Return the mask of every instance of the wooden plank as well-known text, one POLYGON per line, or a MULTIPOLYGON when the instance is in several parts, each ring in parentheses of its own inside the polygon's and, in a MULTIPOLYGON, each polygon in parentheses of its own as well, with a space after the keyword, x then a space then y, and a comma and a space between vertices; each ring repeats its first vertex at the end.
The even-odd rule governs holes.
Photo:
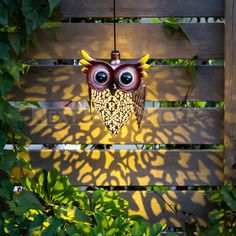
POLYGON ((122 131, 117 137, 113 137, 107 132, 98 115, 94 114, 90 114, 88 109, 72 109, 67 107, 63 109, 56 108, 48 109, 44 108, 36 109, 27 108, 21 111, 26 121, 26 132, 32 139, 32 143, 72 143, 93 144, 97 143, 102 144, 121 144, 128 143, 181 144, 217 144, 223 142, 222 132, 223 128, 223 110, 214 108, 206 109, 190 108, 192 109, 178 108, 150 108, 145 110, 143 122, 140 131, 137 126, 134 114, 127 125, 123 127, 122 131))
MULTIPOLYGON (((176 33, 172 39, 168 38, 164 32, 161 24, 117 24, 117 47, 121 52, 123 59, 128 59, 141 58, 145 53, 150 53, 151 58, 191 58, 197 55, 201 58, 224 58, 224 52, 223 43, 224 39, 224 24, 184 24, 183 27, 189 36, 190 42, 187 41, 180 33, 176 33)), ((55 34, 53 38, 52 35, 42 31, 38 31, 38 37, 41 44, 41 48, 32 47, 25 57, 39 59, 49 59, 53 58, 64 59, 77 59, 81 57, 80 50, 84 49, 90 53, 93 58, 110 58, 110 54, 113 49, 113 25, 108 23, 104 24, 74 23, 76 24, 63 24, 59 29, 55 30, 55 34)))
POLYGON ((226 1, 225 16, 225 117, 225 131, 224 135, 225 145, 225 170, 226 182, 232 182, 236 183, 236 68, 235 66, 236 56, 236 1, 235 0, 226 1))
POLYGON ((36 173, 42 169, 50 169, 55 168, 68 177, 72 185, 93 186, 145 186, 149 185, 164 186, 209 186, 222 185, 223 181, 223 152, 215 150, 119 150, 92 150, 79 150, 75 151, 65 150, 48 150, 44 149, 39 151, 32 151, 28 154, 22 154, 23 158, 29 160, 36 173))
MULTIPOLYGON (((88 93, 88 86, 84 74, 79 70, 82 68, 75 66, 37 66, 31 68, 26 78, 22 78, 21 88, 15 87, 9 97, 10 100, 15 101, 66 101, 64 102, 72 101, 76 102, 89 100, 88 93)), ((183 101, 192 83, 192 79, 190 75, 184 67, 172 66, 156 66, 151 68, 148 72, 149 76, 145 81, 147 91, 146 100, 151 101, 183 101)), ((200 66, 196 68, 197 75, 195 79, 195 84, 193 89, 188 98, 189 101, 222 101, 224 98, 224 92, 222 88, 224 87, 224 67, 206 66, 200 66)))
POLYGON ((207 212, 212 209, 212 205, 208 201, 206 195, 204 191, 160 191, 156 192, 138 191, 128 191, 121 193, 122 197, 129 201, 130 204, 129 209, 129 214, 142 215, 146 219, 152 224, 159 222, 165 223, 169 226, 173 226, 178 227, 184 226, 186 221, 191 222, 195 220, 201 225, 206 226, 208 220, 208 216, 207 212), (174 213, 173 210, 177 204, 177 213, 174 213), (187 212, 190 216, 186 216, 187 212), (168 205, 164 202, 166 201, 168 205))
MULTIPOLYGON (((116 0, 116 7, 117 17, 158 17, 175 16, 180 17, 209 16, 221 17, 224 16, 224 0, 187 0, 169 0, 165 1, 161 0, 116 0)), ((89 0, 62 0, 61 4, 61 9, 64 17, 113 17, 113 1, 109 0, 89 0)))

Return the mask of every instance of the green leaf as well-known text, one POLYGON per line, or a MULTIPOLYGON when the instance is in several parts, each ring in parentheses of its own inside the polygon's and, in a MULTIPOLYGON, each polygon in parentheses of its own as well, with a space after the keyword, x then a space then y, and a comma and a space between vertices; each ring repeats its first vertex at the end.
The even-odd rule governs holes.
POLYGON ((224 199, 226 203, 230 208, 232 210, 236 212, 236 198, 233 196, 236 195, 235 192, 233 195, 233 191, 234 193, 236 190, 236 189, 230 189, 229 187, 225 186, 223 186, 222 191, 224 199))
POLYGON ((35 32, 32 32, 30 39, 32 43, 36 48, 40 49, 40 44, 37 36, 35 32))
MULTIPOLYGON (((109 230, 106 234, 106 236, 113 236, 118 234, 115 234, 121 231, 117 228, 113 228, 109 230)), ((121 235, 121 234, 120 233, 120 235, 121 235)))
POLYGON ((120 232, 124 232, 129 228, 130 224, 130 219, 126 218, 124 218, 121 216, 119 217, 111 224, 110 229, 114 228, 119 229, 120 232))
POLYGON ((159 223, 157 223, 152 226, 152 227, 150 236, 155 236, 160 235, 161 231, 162 233, 164 229, 165 229, 166 225, 163 225, 159 223))
POLYGON ((85 211, 89 211, 90 207, 90 202, 88 196, 85 192, 81 192, 79 188, 78 187, 74 187, 74 193, 72 197, 73 197, 73 201, 78 203, 81 209, 83 209, 85 211))
MULTIPOLYGON (((1 129, 0 132, 0 156, 3 152, 3 150, 7 141, 5 134, 1 129)), ((0 161, 1 163, 1 158, 0 161)))
POLYGON ((35 2, 32 0, 22 0, 22 10, 23 14, 25 17, 26 30, 29 40, 29 37, 34 30, 46 21, 47 15, 48 17, 47 11, 44 6, 44 8, 37 7, 39 8, 36 8, 35 6, 35 2))
POLYGON ((8 22, 8 12, 6 8, 1 6, 0 9, 0 24, 4 25, 2 26, 7 26, 8 22))
POLYGON ((23 130, 24 126, 24 121, 20 112, 15 108, 9 104, 8 105, 6 109, 3 117, 5 122, 5 123, 9 125, 11 129, 15 131, 16 134, 17 130, 19 131, 23 130))
POLYGON ((70 184, 67 176, 60 176, 57 170, 53 169, 49 171, 43 170, 43 171, 39 173, 38 181, 39 182, 35 183, 28 179, 23 179, 22 182, 28 189, 33 189, 33 191, 39 194, 41 198, 45 201, 46 205, 48 205, 52 206, 56 204, 68 204, 69 202, 73 200, 74 190, 74 189, 70 184))
MULTIPOLYGON (((77 222, 76 227, 79 229, 75 231, 78 233, 78 236, 81 236, 81 232, 83 236, 94 236, 93 230, 91 226, 92 225, 90 225, 87 223, 78 223, 77 222)), ((68 235, 72 235, 74 234, 70 234, 68 235)))
POLYGON ((219 209, 221 210, 214 209, 216 210, 211 211, 209 215, 210 222, 214 224, 219 222, 224 216, 225 214, 225 210, 223 209, 219 209))
POLYGON ((33 236, 37 236, 41 235, 42 230, 42 226, 45 219, 45 216, 41 214, 34 214, 33 219, 34 220, 30 222, 28 231, 28 235, 33 236))
POLYGON ((158 24, 162 23, 160 19, 158 18, 152 18, 152 23, 160 23, 158 24))
POLYGON ((38 210, 43 210, 43 207, 36 197, 32 192, 25 191, 21 191, 23 192, 17 193, 13 196, 13 200, 7 202, 12 212, 13 211, 15 214, 20 215, 21 215, 25 213, 31 209, 38 210))
POLYGON ((50 16, 53 11, 57 6, 61 0, 48 0, 49 5, 50 9, 50 16))
POLYGON ((141 223, 141 229, 142 235, 150 235, 150 225, 146 222, 145 221, 141 223))
POLYGON ((44 29, 57 28, 61 26, 61 22, 57 21, 59 22, 51 21, 50 22, 46 22, 41 25, 40 28, 44 29))
POLYGON ((63 224, 63 221, 59 219, 55 218, 51 216, 45 221, 49 224, 47 228, 42 232, 41 236, 48 236, 57 235, 57 234, 60 230, 60 226, 64 225, 63 224))
POLYGON ((102 196, 102 191, 104 190, 101 189, 99 189, 95 191, 92 196, 92 202, 94 205, 94 209, 98 201, 102 196))
POLYGON ((179 20, 173 17, 168 17, 166 21, 162 22, 163 27, 164 31, 169 38, 172 38, 176 32, 178 32, 183 35, 186 40, 189 41, 190 41, 189 37, 188 37, 187 33, 180 23, 179 24, 179 20))
POLYGON ((10 48, 8 44, 3 42, 0 42, 0 59, 2 59, 8 61, 10 60, 10 57, 9 52, 10 48))
POLYGON ((0 197, 9 200, 11 199, 13 194, 14 186, 8 179, 3 179, 2 181, 1 179, 0 188, 0 197))
POLYGON ((20 67, 19 69, 18 65, 12 65, 14 66, 10 66, 8 69, 8 72, 14 79, 19 87, 20 87, 20 67))
POLYGON ((73 206, 67 206, 63 207, 59 207, 59 208, 54 210, 54 213, 56 217, 67 221, 71 223, 88 222, 88 223, 92 221, 91 220, 90 217, 78 208, 79 207, 73 206))
POLYGON ((4 223, 0 218, 0 235, 4 235, 4 225, 3 227, 4 223))
POLYGON ((0 121, 3 120, 3 116, 5 112, 6 107, 8 104, 6 100, 2 97, 0 97, 0 121))
POLYGON ((13 151, 4 151, 2 155, 0 157, 0 170, 4 171, 5 172, 9 175, 11 174, 11 171, 14 166, 15 168, 16 163, 18 162, 18 158, 15 155, 13 151))
POLYGON ((97 225, 101 226, 103 232, 104 232, 108 231, 109 227, 109 224, 105 214, 102 212, 96 211, 94 214, 94 215, 97 225))
POLYGON ((21 179, 21 183, 23 186, 25 188, 30 191, 35 191, 36 189, 36 185, 35 181, 31 178, 26 177, 21 179))
POLYGON ((21 44, 21 37, 20 33, 9 33, 8 36, 8 38, 12 48, 13 48, 16 54, 18 55, 20 54, 21 44))
POLYGON ((1 76, 0 74, 0 95, 2 96, 6 96, 12 88, 14 83, 14 81, 12 77, 5 73, 5 74, 1 76))
POLYGON ((20 236, 20 234, 19 225, 16 223, 14 218, 12 217, 14 216, 7 218, 4 219, 4 232, 5 234, 3 235, 9 235, 20 236))
POLYGON ((141 232, 141 228, 139 223, 135 222, 132 232, 132 235, 135 236, 142 236, 141 232))
POLYGON ((98 210, 102 209, 102 211, 107 213, 108 215, 112 216, 117 217, 121 215, 125 217, 127 216, 127 214, 126 210, 128 206, 128 202, 120 197, 120 195, 116 192, 108 192, 103 189, 99 189, 95 191, 92 197, 92 209, 94 209, 98 210))
POLYGON ((221 205, 223 202, 223 195, 221 190, 216 190, 214 191, 208 191, 207 194, 208 199, 213 202, 219 204, 217 205, 221 205))

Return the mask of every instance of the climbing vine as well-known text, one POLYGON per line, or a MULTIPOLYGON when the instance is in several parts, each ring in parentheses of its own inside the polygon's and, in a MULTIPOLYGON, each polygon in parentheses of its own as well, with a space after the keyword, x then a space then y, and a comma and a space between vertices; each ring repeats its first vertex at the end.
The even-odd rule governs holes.
POLYGON ((30 67, 30 61, 24 60, 24 55, 28 50, 29 46, 33 44, 38 47, 39 45, 37 38, 36 31, 39 28, 47 29, 60 25, 60 13, 57 7, 59 0, 39 0, 41 1, 25 0, 20 1, 16 0, 4 0, 0 2, 0 170, 2 174, 10 176, 13 167, 21 167, 30 168, 30 165, 18 156, 18 153, 26 150, 25 146, 29 139, 24 133, 24 122, 22 117, 18 110, 8 101, 8 95, 10 91, 14 92, 13 87, 16 86, 20 86, 20 77, 27 73, 30 67), (3 150, 6 144, 12 144, 14 147, 12 151, 3 150))

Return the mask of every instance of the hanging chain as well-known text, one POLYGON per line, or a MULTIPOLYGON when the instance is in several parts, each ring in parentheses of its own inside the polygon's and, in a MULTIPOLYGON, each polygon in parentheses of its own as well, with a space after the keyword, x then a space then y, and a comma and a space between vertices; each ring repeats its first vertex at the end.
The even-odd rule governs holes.
POLYGON ((116 0, 113 0, 113 22, 114 36, 114 51, 117 51, 117 46, 116 43, 117 45, 116 34, 116 0))

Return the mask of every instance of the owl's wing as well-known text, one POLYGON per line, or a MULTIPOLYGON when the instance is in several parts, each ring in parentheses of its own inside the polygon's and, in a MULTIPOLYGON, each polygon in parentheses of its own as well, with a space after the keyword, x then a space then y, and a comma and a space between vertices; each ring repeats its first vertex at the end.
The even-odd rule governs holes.
POLYGON ((139 87, 136 91, 132 92, 132 98, 133 102, 134 110, 135 113, 138 126, 140 128, 144 112, 145 105, 146 93, 146 87, 143 81, 141 81, 141 83, 139 87))
MULTIPOLYGON (((146 96, 146 88, 145 84, 143 80, 141 80, 141 83, 139 87, 136 91, 132 92, 132 96, 134 107, 134 111, 135 113, 138 126, 140 128, 144 112, 146 96)), ((142 79, 143 78, 149 77, 145 70, 149 69, 151 65, 147 64, 148 59, 149 61, 150 56, 151 55, 147 54, 142 58, 141 58, 137 64, 137 66, 141 72, 142 79)))
POLYGON ((92 98, 92 90, 89 86, 88 89, 89 99, 88 103, 90 116, 91 115, 94 113, 94 106, 92 98))

